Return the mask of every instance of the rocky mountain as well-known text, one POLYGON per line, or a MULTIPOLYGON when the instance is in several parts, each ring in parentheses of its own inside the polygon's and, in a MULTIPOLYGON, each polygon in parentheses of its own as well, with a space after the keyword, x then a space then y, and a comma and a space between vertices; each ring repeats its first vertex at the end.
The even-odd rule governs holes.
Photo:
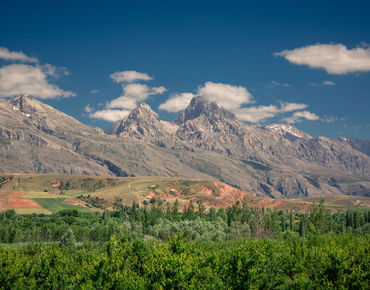
POLYGON ((341 137, 337 139, 342 143, 350 145, 352 148, 365 154, 369 156, 370 156, 370 140, 364 139, 359 139, 351 137, 343 138, 345 137, 341 137))
POLYGON ((174 122, 163 122, 148 105, 141 103, 122 122, 114 124, 105 133, 100 129, 87 126, 68 116, 26 95, 20 95, 0 104, 0 171, 5 172, 32 173, 61 173, 126 176, 155 176, 212 179, 218 180, 256 195, 282 199, 302 197, 340 195, 370 195, 370 157, 357 149, 352 143, 321 137, 314 138, 288 124, 277 124, 266 127, 246 124, 240 121, 230 112, 214 101, 196 96, 174 122))
POLYGON ((308 139, 312 139, 313 137, 306 133, 297 129, 289 124, 271 124, 273 125, 266 126, 265 129, 282 136, 289 140, 293 141, 297 139, 298 138, 308 139))
POLYGON ((117 129, 115 134, 121 137, 127 136, 134 137, 139 139, 156 138, 169 138, 177 131, 177 126, 165 121, 161 121, 156 113, 145 103, 141 103, 133 110, 131 112, 128 117, 124 119, 117 129))

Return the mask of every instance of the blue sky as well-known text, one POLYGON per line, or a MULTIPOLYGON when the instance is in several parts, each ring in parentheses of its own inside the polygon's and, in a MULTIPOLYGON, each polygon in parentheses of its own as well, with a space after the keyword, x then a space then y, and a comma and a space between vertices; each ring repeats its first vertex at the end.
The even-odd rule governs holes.
POLYGON ((218 101, 248 123, 258 123, 264 126, 274 123, 288 122, 315 137, 319 135, 334 138, 345 136, 370 139, 370 48, 370 19, 368 15, 370 5, 369 1, 308 1, 263 1, 252 3, 245 1, 81 1, 53 2, 49 1, 7 1, 2 7, 0 42, 0 97, 5 99, 19 93, 29 94, 86 124, 106 128, 126 114, 139 102, 144 101, 164 120, 173 121, 192 97, 199 94, 218 101))

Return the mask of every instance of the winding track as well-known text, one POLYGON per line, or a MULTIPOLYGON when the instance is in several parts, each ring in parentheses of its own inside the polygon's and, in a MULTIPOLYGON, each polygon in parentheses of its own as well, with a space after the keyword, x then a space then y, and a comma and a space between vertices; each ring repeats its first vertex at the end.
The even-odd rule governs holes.
POLYGON ((143 206, 142 205, 142 204, 141 200, 139 196, 139 192, 135 190, 131 187, 131 183, 133 182, 130 182, 128 186, 132 191, 136 192, 138 201, 139 201, 139 207, 143 206))

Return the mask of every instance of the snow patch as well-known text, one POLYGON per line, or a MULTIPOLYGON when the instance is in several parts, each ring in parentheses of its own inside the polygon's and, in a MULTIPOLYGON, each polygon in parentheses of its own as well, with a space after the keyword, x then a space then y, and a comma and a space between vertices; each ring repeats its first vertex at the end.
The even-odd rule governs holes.
POLYGON ((28 117, 30 117, 30 114, 26 114, 22 112, 21 111, 22 114, 28 117))

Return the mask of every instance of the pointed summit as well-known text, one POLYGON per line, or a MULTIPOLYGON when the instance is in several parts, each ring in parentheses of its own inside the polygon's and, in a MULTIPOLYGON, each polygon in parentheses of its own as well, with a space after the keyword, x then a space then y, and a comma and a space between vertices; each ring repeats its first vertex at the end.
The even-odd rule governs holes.
POLYGON ((148 137, 160 137, 169 136, 175 132, 178 127, 167 122, 159 120, 158 114, 153 111, 150 106, 144 103, 140 103, 136 108, 132 110, 130 114, 123 120, 121 124, 117 129, 116 134, 120 136, 132 136, 140 139, 148 137))
POLYGON ((175 124, 180 125, 184 123, 189 120, 191 120, 203 115, 210 119, 216 119, 225 118, 229 119, 234 120, 236 119, 235 115, 223 107, 218 103, 214 101, 209 99, 205 99, 204 97, 200 96, 195 96, 191 101, 188 107, 180 113, 179 117, 174 121, 175 124))
MULTIPOLYGON (((81 132, 85 132, 88 128, 87 126, 79 122, 75 119, 36 99, 26 94, 20 94, 1 104, 2 107, 7 109, 6 113, 11 119, 13 123, 19 122, 37 130, 53 135, 61 133, 67 130, 71 130, 81 132)), ((6 114, 4 110, 3 115, 6 114)))
POLYGON ((20 94, 8 100, 8 102, 12 105, 14 110, 18 110, 23 113, 26 114, 31 114, 37 112, 41 113, 42 112, 46 112, 49 106, 33 98, 26 94, 20 94))
POLYGON ((150 106, 143 102, 142 102, 134 109, 131 112, 128 116, 128 120, 125 122, 133 122, 137 121, 140 122, 140 120, 145 119, 149 122, 159 122, 160 120, 157 113, 156 113, 152 110, 150 106))

